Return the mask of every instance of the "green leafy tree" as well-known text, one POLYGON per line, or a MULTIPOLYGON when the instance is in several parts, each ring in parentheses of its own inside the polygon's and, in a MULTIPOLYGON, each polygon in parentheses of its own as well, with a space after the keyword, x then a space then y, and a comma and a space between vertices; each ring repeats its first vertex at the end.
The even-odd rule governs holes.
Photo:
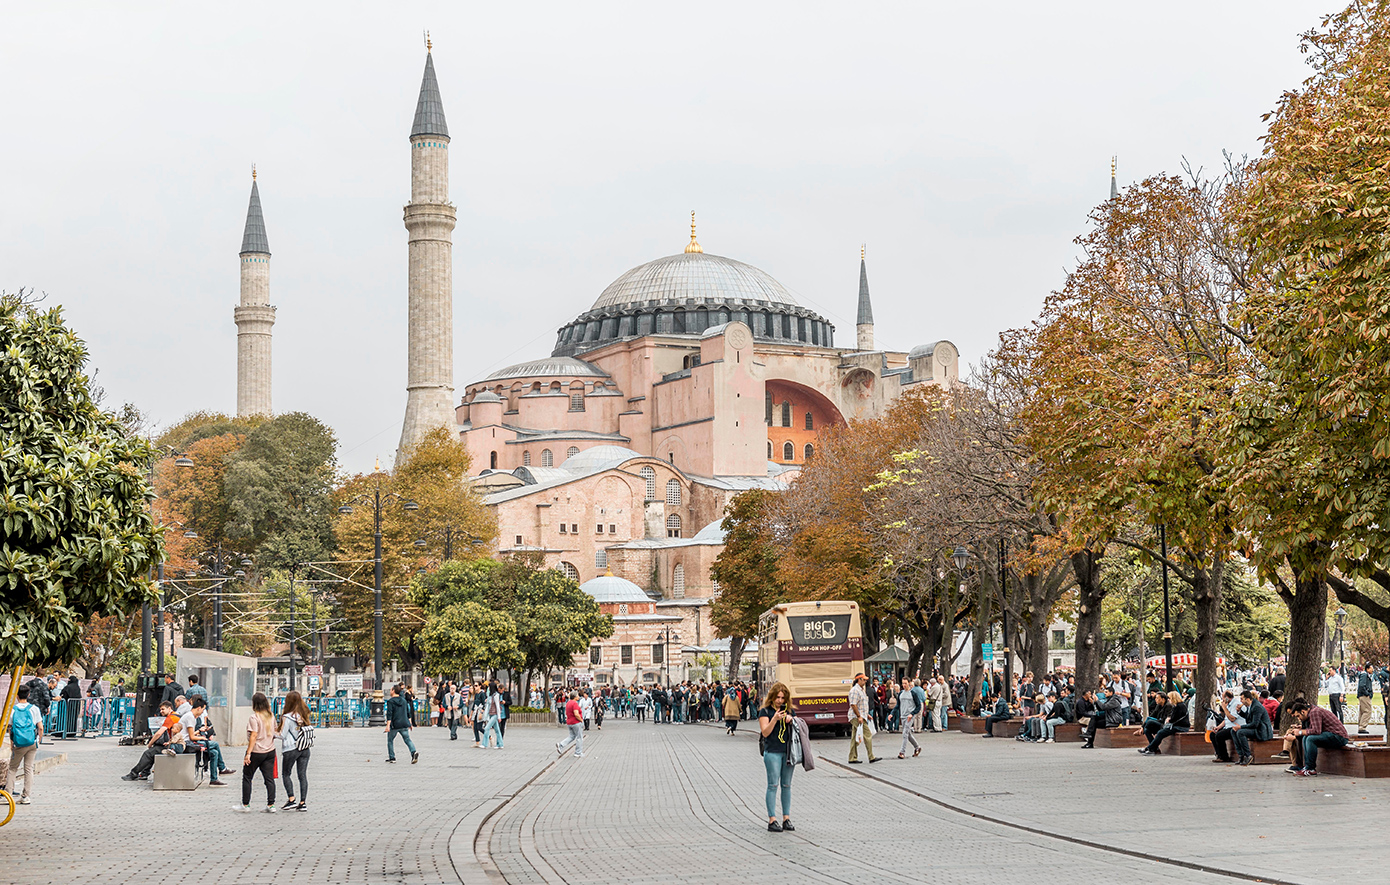
POLYGON ((153 454, 149 444, 128 434, 116 416, 102 411, 94 400, 86 369, 87 346, 64 323, 59 310, 40 311, 18 294, 0 296, 0 667, 66 663, 80 656, 82 627, 91 617, 126 617, 156 595, 147 572, 162 555, 161 539, 147 505, 151 492, 145 472, 153 454))
POLYGON ((769 540, 766 522, 769 499, 774 493, 758 489, 751 489, 734 496, 727 508, 721 526, 725 533, 725 545, 711 568, 711 576, 719 584, 719 593, 711 605, 711 623, 718 636, 730 638, 730 673, 737 673, 746 641, 757 634, 759 616, 785 596, 778 569, 778 550, 769 540))
POLYGON ((478 602, 465 602, 449 605, 430 617, 421 633, 419 640, 427 666, 438 672, 451 674, 480 669, 491 671, 511 668, 521 661, 516 624, 506 613, 494 610, 478 602))

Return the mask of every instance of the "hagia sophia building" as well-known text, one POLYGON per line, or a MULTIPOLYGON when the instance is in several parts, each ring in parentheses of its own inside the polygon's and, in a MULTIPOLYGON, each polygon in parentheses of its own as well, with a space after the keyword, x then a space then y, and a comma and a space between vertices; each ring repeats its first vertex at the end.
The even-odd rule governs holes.
MULTIPOLYGON (((663 680, 668 664, 674 681, 700 652, 721 648, 709 625, 709 606, 718 591, 709 570, 724 545, 720 523, 731 497, 749 488, 783 489, 816 450, 818 435, 827 427, 880 415, 912 385, 957 383, 959 351, 945 340, 897 352, 876 349, 866 263, 861 251, 854 346, 836 346, 834 326, 762 269, 702 250, 692 213, 689 242, 678 252, 623 272, 559 332, 550 356, 502 368, 453 392, 451 233, 457 216, 448 198, 448 129, 432 57, 428 52, 411 135, 412 193, 403 217, 409 233, 407 407, 398 457, 437 425, 455 429, 471 456, 472 484, 498 521, 497 555, 528 552, 577 580, 615 620, 615 634, 574 659, 575 672, 600 684, 663 680)), ((254 181, 242 252, 242 298, 238 313, 238 413, 270 412, 269 246, 254 181)))

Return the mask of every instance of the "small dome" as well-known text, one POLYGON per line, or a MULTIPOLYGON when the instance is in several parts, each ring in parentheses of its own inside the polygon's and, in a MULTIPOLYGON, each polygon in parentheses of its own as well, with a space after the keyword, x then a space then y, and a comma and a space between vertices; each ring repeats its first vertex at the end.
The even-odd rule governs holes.
POLYGON ((918 345, 909 352, 908 359, 914 359, 931 356, 934 352, 936 344, 930 344, 918 345))
POLYGON ((610 574, 606 574, 592 579, 582 584, 579 589, 591 596, 600 604, 635 603, 648 603, 653 600, 633 582, 610 574))
POLYGON ((607 373, 594 364, 571 357, 556 357, 552 356, 509 366, 488 375, 486 381, 531 377, 566 376, 591 377, 609 377, 607 373))
POLYGON ((501 397, 493 391, 488 389, 485 389, 478 392, 471 401, 471 404, 488 403, 498 403, 502 402, 501 397))
POLYGON ((577 454, 566 459, 560 469, 575 471, 595 469, 614 466, 635 458, 645 457, 632 449, 614 445, 599 445, 584 450, 577 454))

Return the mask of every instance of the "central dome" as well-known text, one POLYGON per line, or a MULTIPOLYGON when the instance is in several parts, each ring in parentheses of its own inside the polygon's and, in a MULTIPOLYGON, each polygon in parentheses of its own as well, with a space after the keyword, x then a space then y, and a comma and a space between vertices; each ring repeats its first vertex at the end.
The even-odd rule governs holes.
POLYGON ((688 252, 657 259, 625 272, 606 288, 594 303, 592 310, 672 300, 683 303, 688 298, 700 303, 734 301, 796 305, 797 301, 785 287, 762 270, 735 260, 703 252, 688 252))

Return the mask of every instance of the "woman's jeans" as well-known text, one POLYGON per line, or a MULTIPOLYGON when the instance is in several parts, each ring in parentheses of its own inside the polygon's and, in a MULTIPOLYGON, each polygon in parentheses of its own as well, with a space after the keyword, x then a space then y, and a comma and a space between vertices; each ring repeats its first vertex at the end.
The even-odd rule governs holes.
POLYGON ((499 724, 499 717, 495 715, 488 716, 486 727, 484 731, 484 745, 490 748, 492 746, 493 736, 496 735, 497 747, 502 749, 503 741, 499 724))
POLYGON ((267 804, 273 806, 275 802, 276 792, 274 774, 274 770, 276 754, 273 750, 265 753, 249 753, 250 762, 242 768, 242 802, 244 806, 250 803, 255 772, 259 770, 265 783, 267 794, 267 804))
POLYGON ((308 786, 307 779, 307 769, 311 753, 310 749, 292 749, 283 753, 281 759, 282 770, 281 775, 284 788, 288 798, 297 796, 300 803, 306 803, 308 786), (292 776, 297 771, 299 791, 295 791, 292 776))
POLYGON ((1146 749, 1152 752, 1160 752, 1160 743, 1170 735, 1187 731, 1187 729, 1170 725, 1163 725, 1154 733, 1146 749))
POLYGON ((411 738, 409 728, 391 728, 388 734, 388 758, 395 760, 394 741, 398 735, 402 737, 406 746, 413 756, 417 752, 416 748, 411 738))
POLYGON ((780 785, 782 813, 784 817, 790 817, 791 795, 791 783, 794 767, 790 762, 786 753, 765 752, 763 756, 767 778, 766 803, 769 818, 775 818, 778 789, 780 785))

